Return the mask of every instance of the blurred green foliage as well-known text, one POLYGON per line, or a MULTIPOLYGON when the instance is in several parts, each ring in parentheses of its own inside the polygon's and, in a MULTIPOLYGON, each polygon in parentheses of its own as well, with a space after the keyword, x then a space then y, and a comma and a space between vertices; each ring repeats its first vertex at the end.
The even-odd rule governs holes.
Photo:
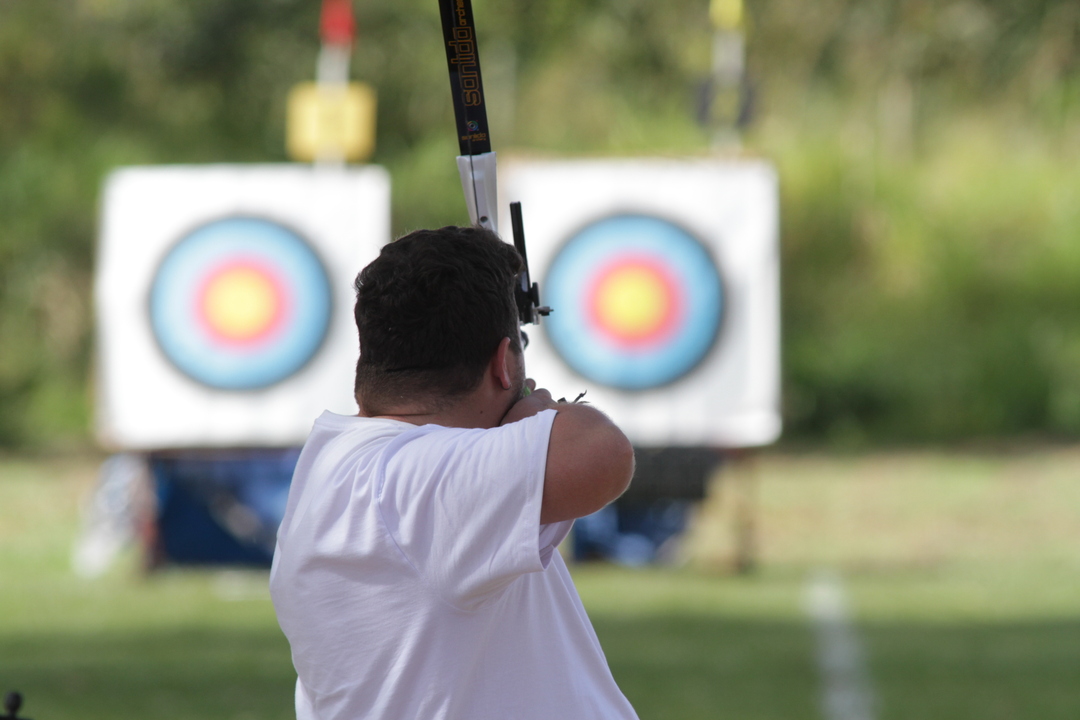
MULTIPOLYGON (((746 152, 771 158, 780 168, 783 193, 785 396, 788 437, 845 444, 945 441, 1026 433, 1080 435, 1080 84, 1080 8, 1074 0, 818 0, 748 0, 756 120, 745 138, 746 152)), ((53 447, 87 442, 91 324, 90 293, 98 193, 108 169, 126 164, 284 161, 284 102, 288 87, 314 74, 318 2, 310 0, 0 0, 0 447, 53 447)), ((710 139, 693 121, 697 87, 711 62, 706 0, 475 0, 495 144, 554 154, 705 154, 710 139)), ((378 162, 394 176, 394 231, 465 220, 452 158, 456 152, 435 0, 356 0, 360 32, 353 75, 379 88, 378 162)))

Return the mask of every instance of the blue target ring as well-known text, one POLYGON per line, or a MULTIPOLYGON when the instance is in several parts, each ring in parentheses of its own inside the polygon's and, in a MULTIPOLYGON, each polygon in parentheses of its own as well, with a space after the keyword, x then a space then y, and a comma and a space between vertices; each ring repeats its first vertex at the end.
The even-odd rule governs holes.
POLYGON ((225 390, 250 390, 270 387, 295 374, 316 354, 328 333, 332 304, 331 286, 325 267, 307 242, 296 232, 276 222, 254 217, 231 217, 204 224, 182 238, 163 259, 156 272, 150 292, 150 324, 157 343, 170 362, 189 378, 213 388, 225 390))
POLYGON ((555 350, 573 370, 590 380, 616 389, 640 391, 667 385, 686 375, 706 357, 718 336, 723 318, 724 286, 710 251, 687 231, 672 222, 652 216, 624 214, 602 219, 583 228, 564 244, 549 267, 544 286, 545 302, 555 309, 543 324, 555 350))

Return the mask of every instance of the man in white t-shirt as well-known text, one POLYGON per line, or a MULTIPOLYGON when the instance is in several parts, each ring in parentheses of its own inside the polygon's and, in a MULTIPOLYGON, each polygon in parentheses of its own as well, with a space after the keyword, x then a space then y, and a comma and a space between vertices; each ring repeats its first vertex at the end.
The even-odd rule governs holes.
POLYGON ((625 491, 633 472, 633 450, 627 438, 606 416, 588 405, 553 401, 550 394, 526 380, 513 289, 522 262, 513 248, 485 229, 451 227, 413 233, 391 244, 358 276, 356 314, 361 350, 355 379, 359 416, 323 415, 317 420, 297 464, 271 574, 271 595, 297 671, 296 704, 298 720, 630 720, 637 717, 613 677, 557 547, 575 519, 600 509, 625 491))

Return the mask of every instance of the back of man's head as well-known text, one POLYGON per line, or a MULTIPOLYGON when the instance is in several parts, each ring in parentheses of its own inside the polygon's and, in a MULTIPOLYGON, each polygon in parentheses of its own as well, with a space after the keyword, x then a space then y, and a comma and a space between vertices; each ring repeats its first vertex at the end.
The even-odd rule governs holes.
POLYGON ((383 414, 400 405, 419 402, 438 407, 475 389, 503 337, 511 338, 512 347, 520 353, 513 288, 523 264, 516 250, 493 233, 478 227, 450 227, 417 231, 385 246, 377 259, 362 270, 356 281, 357 300, 354 312, 359 335, 360 355, 357 367, 355 392, 362 411, 369 415, 383 414))

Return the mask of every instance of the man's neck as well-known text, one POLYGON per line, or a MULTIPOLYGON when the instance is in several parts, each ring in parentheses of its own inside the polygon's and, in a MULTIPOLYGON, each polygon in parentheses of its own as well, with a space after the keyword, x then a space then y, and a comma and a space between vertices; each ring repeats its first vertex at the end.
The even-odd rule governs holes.
POLYGON ((417 425, 434 424, 447 427, 470 428, 492 428, 498 426, 512 406, 521 398, 525 380, 523 359, 520 352, 511 349, 511 339, 503 338, 488 364, 487 368, 474 389, 463 395, 457 395, 432 402, 423 398, 404 399, 396 404, 366 410, 361 400, 359 415, 367 417, 383 417, 417 425))
POLYGON ((499 425, 509 408, 499 408, 489 401, 485 401, 472 395, 468 395, 444 409, 435 411, 419 406, 406 405, 393 408, 381 409, 372 415, 361 409, 359 416, 391 419, 416 425, 434 424, 446 427, 467 428, 491 428, 499 425))

